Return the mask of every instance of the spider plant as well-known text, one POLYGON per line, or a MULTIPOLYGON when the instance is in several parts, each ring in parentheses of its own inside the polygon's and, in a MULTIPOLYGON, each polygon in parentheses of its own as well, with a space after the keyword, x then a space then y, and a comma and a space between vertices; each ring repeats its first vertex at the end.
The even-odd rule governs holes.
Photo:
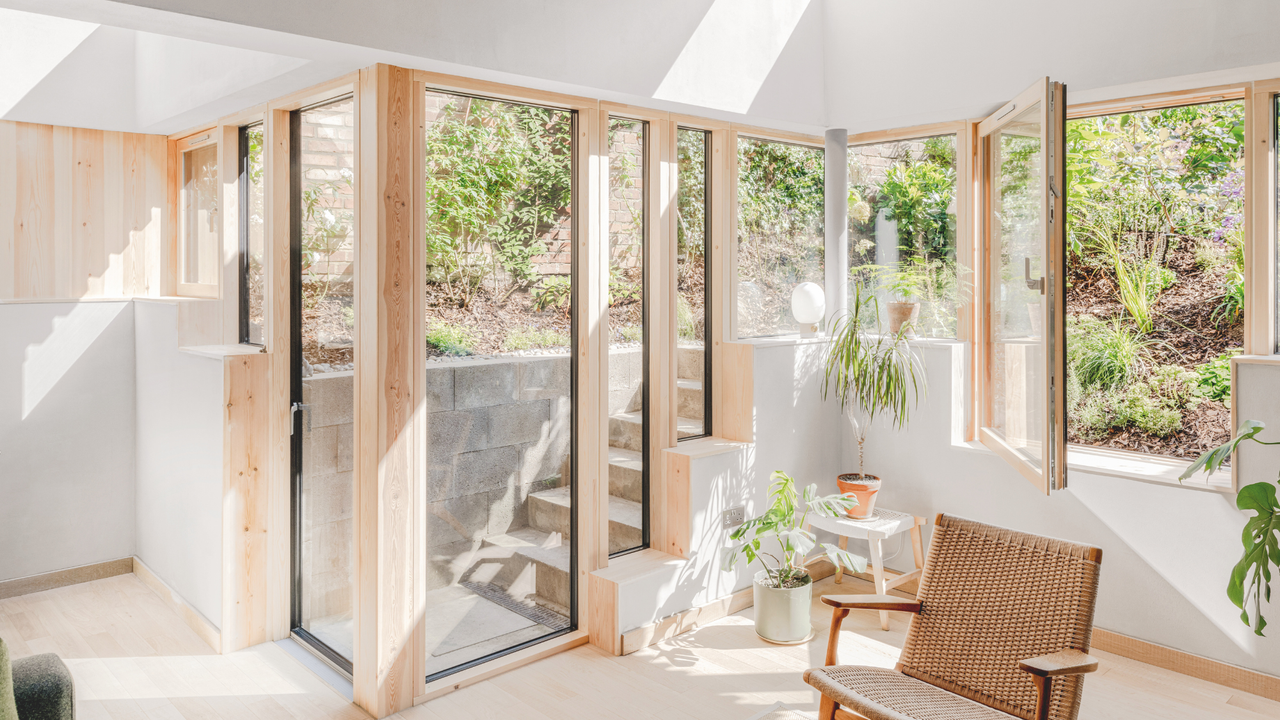
POLYGON ((836 320, 826 360, 823 387, 824 400, 833 390, 852 426, 858 442, 859 474, 863 474, 866 431, 878 416, 887 415, 896 429, 906 427, 911 411, 927 393, 927 380, 923 364, 907 343, 907 326, 896 333, 882 333, 878 303, 874 297, 865 298, 861 285, 855 285, 849 311, 836 320))

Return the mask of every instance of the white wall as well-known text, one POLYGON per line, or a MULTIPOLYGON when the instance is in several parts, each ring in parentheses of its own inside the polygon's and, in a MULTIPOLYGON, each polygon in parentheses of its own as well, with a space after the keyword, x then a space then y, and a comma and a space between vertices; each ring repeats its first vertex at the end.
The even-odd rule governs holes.
MULTIPOLYGON (((1070 471, 1068 489, 1046 497, 1004 461, 986 450, 953 445, 951 424, 962 407, 953 401, 960 390, 953 384, 953 368, 964 360, 960 345, 933 343, 919 345, 929 371, 930 396, 907 430, 898 432, 882 427, 872 429, 867 448, 867 470, 885 479, 877 504, 931 518, 940 511, 1030 532, 1094 544, 1103 549, 1102 578, 1095 624, 1099 627, 1199 655, 1280 675, 1280 644, 1256 636, 1238 619, 1239 611, 1226 598, 1225 590, 1230 571, 1241 555, 1240 536, 1246 517, 1234 507, 1234 496, 1070 471)), ((856 445, 846 427, 844 453, 847 467, 856 464, 856 445)), ((912 560, 909 549, 889 566, 906 570, 912 560)), ((1280 616, 1280 605, 1271 605, 1272 620, 1280 616)))
POLYGON ((133 315, 128 301, 0 304, 0 431, 0 581, 131 556, 134 548, 134 374, 133 315))
POLYGON ((222 408, 224 368, 221 360, 179 352, 176 328, 178 308, 173 302, 134 300, 136 351, 137 422, 136 522, 137 556, 174 590, 217 627, 221 621, 221 539, 223 432, 222 408))
POLYGON ((669 572, 655 574, 649 583, 630 587, 620 603, 619 628, 624 633, 675 613, 747 589, 759 567, 741 560, 732 574, 719 570, 723 552, 733 544, 721 523, 724 510, 745 504, 747 518, 762 514, 768 505, 767 490, 773 470, 782 470, 796 479, 800 488, 816 482, 824 495, 837 492, 835 479, 840 470, 841 425, 838 407, 821 399, 822 359, 826 345, 822 341, 790 339, 754 341, 754 423, 756 442, 738 449, 691 460, 691 539, 688 561, 670 564, 669 572))

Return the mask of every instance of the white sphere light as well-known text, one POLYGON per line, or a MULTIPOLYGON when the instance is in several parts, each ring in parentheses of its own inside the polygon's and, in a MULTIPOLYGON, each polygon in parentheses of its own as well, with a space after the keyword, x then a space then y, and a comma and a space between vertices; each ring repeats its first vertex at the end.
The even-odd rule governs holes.
POLYGON ((825 297, 823 288, 818 284, 811 282, 802 282, 793 289, 791 303, 793 315, 797 322, 803 325, 816 325, 823 320, 825 313, 825 297))

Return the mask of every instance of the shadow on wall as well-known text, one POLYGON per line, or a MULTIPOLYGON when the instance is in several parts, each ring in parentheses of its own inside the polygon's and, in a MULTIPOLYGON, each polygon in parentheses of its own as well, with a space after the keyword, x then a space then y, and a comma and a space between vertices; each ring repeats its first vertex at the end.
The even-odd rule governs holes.
POLYGON ((0 327, 5 328, 5 342, 0 344, 0 498, 0 548, 0 581, 128 556, 134 553, 135 398, 133 320, 129 301, 84 303, 41 303, 0 305, 0 327))
MULTIPOLYGON (((867 468, 886 479, 880 501, 884 506, 931 518, 940 511, 1029 532, 1094 544, 1105 550, 1096 623, 1100 627, 1177 649, 1274 674, 1280 674, 1280 644, 1257 640, 1239 618, 1239 610, 1228 601, 1225 590, 1231 569, 1240 556, 1239 536, 1245 520, 1230 496, 1167 485, 1069 472, 1070 489, 1045 497, 1004 461, 988 451, 951 444, 952 415, 964 409, 952 406, 952 348, 920 346, 929 372, 930 396, 907 430, 899 433, 879 424, 872 429, 867 445, 867 468)), ((846 450, 854 444, 846 428, 846 450)))

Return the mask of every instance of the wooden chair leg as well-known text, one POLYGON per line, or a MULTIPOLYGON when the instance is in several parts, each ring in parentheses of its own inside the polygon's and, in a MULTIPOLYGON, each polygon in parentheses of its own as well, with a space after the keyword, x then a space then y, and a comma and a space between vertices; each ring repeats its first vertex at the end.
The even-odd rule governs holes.
POLYGON ((840 706, 824 694, 821 698, 819 714, 819 720, 835 720, 836 712, 840 706))
POLYGON ((825 666, 832 666, 836 664, 838 659, 838 645, 840 629, 843 621, 850 611, 849 609, 834 608, 829 633, 828 643, 825 661, 825 666))
POLYGON ((1032 679, 1036 687, 1037 693, 1037 704, 1034 716, 1034 720, 1048 720, 1050 710, 1053 678, 1032 675, 1032 679))

